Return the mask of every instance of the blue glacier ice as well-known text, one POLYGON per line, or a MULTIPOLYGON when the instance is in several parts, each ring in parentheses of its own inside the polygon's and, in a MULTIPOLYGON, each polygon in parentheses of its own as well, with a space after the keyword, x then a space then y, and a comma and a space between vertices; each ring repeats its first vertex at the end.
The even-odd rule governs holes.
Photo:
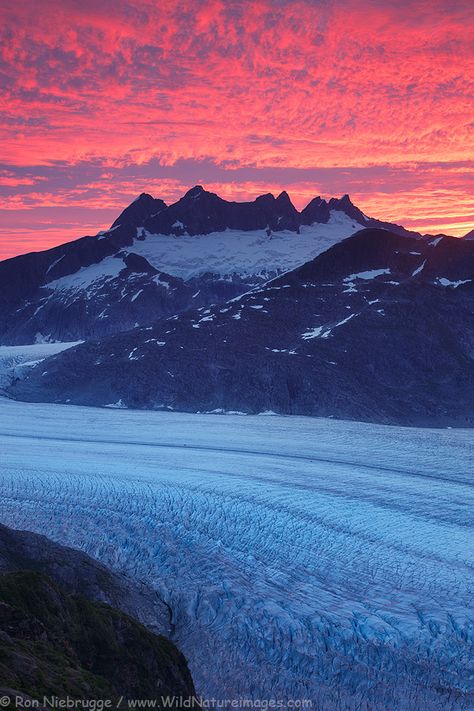
POLYGON ((58 542, 78 547, 100 560, 153 586, 174 609, 173 638, 188 658, 198 692, 207 698, 309 699, 317 711, 444 711, 474 708, 474 539, 473 532, 474 486, 471 431, 398 428, 332 420, 273 416, 197 415, 18 403, 2 399, 0 403, 0 522, 46 534, 58 542))

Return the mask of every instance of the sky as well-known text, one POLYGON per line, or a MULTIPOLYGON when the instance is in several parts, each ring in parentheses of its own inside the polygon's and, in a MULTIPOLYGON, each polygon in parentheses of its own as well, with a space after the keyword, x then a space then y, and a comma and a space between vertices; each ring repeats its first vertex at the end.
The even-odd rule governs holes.
POLYGON ((42 249, 108 227, 122 209, 143 191, 172 203, 196 183, 231 200, 253 199, 261 193, 286 189, 299 210, 314 196, 333 197, 347 193, 366 214, 424 232, 463 235, 474 227, 474 4, 467 0, 147 0, 0 0, 0 258, 42 249))

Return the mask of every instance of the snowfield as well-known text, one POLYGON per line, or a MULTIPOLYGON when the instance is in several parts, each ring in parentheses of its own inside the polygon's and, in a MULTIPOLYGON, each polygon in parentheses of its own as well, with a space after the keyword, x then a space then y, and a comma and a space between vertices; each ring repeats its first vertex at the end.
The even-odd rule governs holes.
POLYGON ((29 404, 0 400, 1 493, 0 522, 46 534, 57 541, 77 547, 117 569, 140 578, 156 588, 174 610, 173 637, 189 660, 197 690, 207 698, 309 699, 317 711, 470 709, 474 708, 474 571, 472 431, 409 429, 309 418, 272 416, 198 415, 29 404))
POLYGON ((290 231, 284 230, 267 234, 265 230, 241 231, 228 229, 222 232, 191 236, 186 234, 179 236, 147 233, 143 228, 138 228, 139 238, 135 240, 131 251, 144 257, 157 269, 186 280, 208 273, 216 274, 223 278, 229 278, 235 275, 246 277, 254 275, 273 275, 290 270, 314 258, 331 247, 364 227, 341 211, 333 210, 327 224, 315 223, 310 226, 300 226, 300 234, 290 231))

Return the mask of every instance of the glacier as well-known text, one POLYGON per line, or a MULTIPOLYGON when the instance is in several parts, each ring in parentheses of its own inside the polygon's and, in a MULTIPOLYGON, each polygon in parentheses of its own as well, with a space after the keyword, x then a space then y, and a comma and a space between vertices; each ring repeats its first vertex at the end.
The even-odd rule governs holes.
POLYGON ((292 416, 203 415, 19 403, 0 398, 0 522, 42 533, 61 543, 77 547, 112 567, 143 581, 158 591, 173 610, 173 639, 187 657, 198 693, 206 698, 272 700, 295 705, 308 698, 317 711, 465 710, 474 708, 474 571, 472 431, 459 429, 415 429, 292 416))

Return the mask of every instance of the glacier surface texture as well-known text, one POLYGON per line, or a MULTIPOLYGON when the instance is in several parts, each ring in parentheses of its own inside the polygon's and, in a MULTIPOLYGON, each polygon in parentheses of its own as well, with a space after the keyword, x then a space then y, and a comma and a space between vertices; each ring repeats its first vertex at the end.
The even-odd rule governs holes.
POLYGON ((83 550, 114 568, 144 581, 157 590, 173 609, 173 638, 187 656, 198 692, 208 698, 309 699, 317 711, 473 709, 474 573, 472 431, 398 428, 320 419, 273 416, 201 415, 19 403, 0 399, 0 521, 5 524, 46 534, 57 541, 83 550))

